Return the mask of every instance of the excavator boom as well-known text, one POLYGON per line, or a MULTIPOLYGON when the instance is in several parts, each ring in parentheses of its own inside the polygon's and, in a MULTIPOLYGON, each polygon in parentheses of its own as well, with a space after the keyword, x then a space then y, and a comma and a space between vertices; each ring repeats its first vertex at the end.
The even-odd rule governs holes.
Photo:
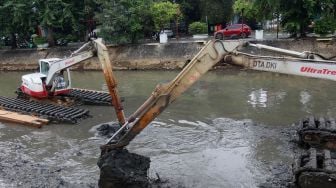
POLYGON ((50 66, 46 80, 46 85, 52 85, 53 80, 55 79, 56 73, 62 70, 64 70, 77 64, 81 62, 94 56, 94 54, 92 50, 90 50, 83 52, 79 53, 72 57, 64 59, 55 63, 54 63, 50 66))
MULTIPOLYGON (((249 43, 241 43, 238 41, 217 41, 209 41, 191 61, 171 82, 164 84, 159 84, 150 96, 138 110, 132 114, 117 132, 108 140, 107 144, 101 146, 102 151, 101 155, 105 156, 109 151, 122 148, 126 146, 153 120, 165 110, 169 104, 173 102, 184 92, 190 87, 204 74, 223 58, 225 62, 255 70, 295 75, 332 80, 336 81, 336 61, 324 60, 320 55, 308 52, 298 52, 276 48, 264 45, 250 45, 259 48, 261 48, 287 55, 283 57, 261 56, 244 53, 238 50, 249 43)), ((294 168, 294 183, 300 187, 319 187, 324 185, 324 187, 335 187, 336 183, 336 171, 331 162, 335 157, 330 154, 329 150, 324 150, 320 152, 312 148, 308 153, 302 155, 296 161, 294 168)), ((318 119, 312 117, 307 120, 302 121, 299 133, 301 142, 311 145, 321 145, 330 149, 335 150, 336 140, 335 130, 336 124, 334 119, 326 119, 322 118, 318 119)))
POLYGON ((115 148, 120 148, 126 146, 138 134, 171 103, 194 83, 217 63, 224 58, 225 62, 251 69, 262 71, 275 72, 279 73, 296 75, 317 78, 336 80, 336 71, 335 67, 336 61, 325 60, 318 58, 321 56, 308 52, 297 52, 269 46, 249 43, 240 41, 228 41, 212 40, 207 43, 191 61, 171 82, 164 84, 159 84, 148 99, 129 117, 123 125, 107 142, 102 148, 107 150, 115 148), (290 57, 283 57, 261 56, 244 53, 238 50, 248 45, 268 50, 283 54, 290 57))
POLYGON ((189 63, 171 82, 164 84, 159 84, 149 98, 145 101, 143 105, 139 107, 137 111, 130 116, 127 121, 121 129, 125 128, 130 124, 132 124, 132 127, 126 131, 126 133, 118 140, 113 140, 115 136, 121 132, 121 130, 116 133, 108 142, 106 145, 102 146, 102 149, 109 149, 127 146, 132 139, 138 134, 156 117, 163 112, 166 107, 191 86, 203 75, 209 70, 224 57, 224 55, 236 50, 241 44, 239 41, 227 43, 224 43, 218 40, 216 41, 209 41, 200 51, 189 63))

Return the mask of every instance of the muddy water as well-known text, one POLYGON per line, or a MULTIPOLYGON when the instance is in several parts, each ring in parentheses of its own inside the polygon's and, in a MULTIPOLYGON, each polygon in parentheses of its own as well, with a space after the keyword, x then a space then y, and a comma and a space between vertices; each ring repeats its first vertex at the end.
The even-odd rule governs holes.
MULTIPOLYGON (((150 177, 156 178, 156 173, 164 180, 168 180, 168 184, 175 187, 256 187, 272 179, 287 173, 286 168, 278 170, 277 166, 289 166, 293 158, 293 154, 290 149, 288 132, 295 127, 291 125, 301 118, 310 114, 330 116, 336 116, 336 91, 334 82, 321 80, 257 72, 249 72, 237 70, 228 70, 224 71, 213 71, 205 76, 173 104, 127 147, 130 151, 151 157, 150 177)), ((116 119, 112 107, 91 107, 87 106, 94 118, 87 119, 76 125, 60 124, 51 124, 40 129, 36 129, 8 123, 0 123, 0 187, 22 186, 23 187, 51 185, 65 187, 96 187, 99 175, 99 170, 96 164, 99 154, 99 145, 103 144, 105 140, 95 135, 94 125, 116 119)), ((171 80, 178 73, 165 71, 153 72, 133 72, 124 71, 116 73, 119 83, 120 94, 125 98, 124 107, 127 115, 133 112, 149 95, 157 83, 171 80)), ((73 87, 105 90, 103 78, 100 72, 73 72, 73 87)), ((22 72, 6 73, 0 72, 0 95, 9 96, 14 96, 13 92, 19 84, 22 72)))

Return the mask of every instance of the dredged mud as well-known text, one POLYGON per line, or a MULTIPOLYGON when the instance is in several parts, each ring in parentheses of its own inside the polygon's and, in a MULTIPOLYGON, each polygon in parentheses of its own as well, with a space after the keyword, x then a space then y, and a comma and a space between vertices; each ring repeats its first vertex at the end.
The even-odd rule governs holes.
MULTIPOLYGON (((100 176, 98 184, 100 188, 126 188, 160 188, 171 187, 168 181, 160 178, 159 174, 156 174, 156 178, 152 178, 148 177, 150 165, 150 158, 148 157, 133 153, 131 153, 126 149, 116 149, 106 153, 102 153, 99 159, 97 164, 100 169, 100 176)), ((105 123, 95 126, 95 136, 109 138, 121 127, 116 123, 111 122, 109 123, 105 123)), ((176 187, 184 187, 180 185, 176 187)))
POLYGON ((95 132, 95 136, 107 138, 109 138, 113 136, 113 134, 121 127, 117 124, 119 123, 109 122, 111 123, 103 123, 94 127, 95 130, 92 130, 95 132))
POLYGON ((9 187, 65 187, 69 187, 74 186, 62 179, 60 175, 62 169, 48 166, 39 163, 35 163, 23 158, 6 158, 0 157, 1 162, 0 163, 0 177, 5 180, 6 180, 5 184, 9 187))
POLYGON ((148 172, 150 165, 150 159, 147 157, 132 153, 130 153, 125 149, 115 149, 104 154, 99 158, 98 164, 100 171, 99 187, 104 188, 122 188, 126 187, 133 188, 145 188, 149 187, 149 183, 148 172))
MULTIPOLYGON (((100 177, 98 185, 102 188, 111 188, 109 187, 118 188, 122 188, 126 187, 135 188, 145 188, 149 187, 148 171, 150 167, 150 161, 149 157, 142 156, 137 154, 131 153, 126 149, 116 149, 106 152, 102 152, 100 157, 98 163, 97 163, 100 169, 100 177)), ((112 136, 120 127, 117 123, 104 123, 97 126, 96 131, 96 136, 100 136, 108 138, 112 136)))
POLYGON ((62 177, 64 168, 60 166, 52 166, 42 162, 36 163, 28 156, 20 153, 24 146, 20 144, 7 144, 7 147, 12 147, 18 152, 15 154, 5 153, 1 152, 0 157, 0 187, 8 187, 39 188, 44 187, 63 188, 67 188, 96 187, 96 182, 87 183, 75 183, 69 182, 62 177))

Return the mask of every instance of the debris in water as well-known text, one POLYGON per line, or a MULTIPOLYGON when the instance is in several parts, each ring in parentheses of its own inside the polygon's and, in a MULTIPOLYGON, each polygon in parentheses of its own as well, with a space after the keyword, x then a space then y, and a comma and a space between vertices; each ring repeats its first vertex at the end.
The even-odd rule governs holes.
POLYGON ((326 149, 322 150, 318 150, 314 148, 310 148, 309 150, 301 154, 296 160, 294 164, 294 172, 295 178, 294 180, 298 187, 305 188, 316 188, 320 187, 327 188, 331 188, 336 187, 336 158, 333 153, 326 149))
POLYGON ((305 118, 299 122, 299 128, 298 132, 300 144, 304 146, 306 146, 306 148, 312 147, 319 148, 324 148, 328 149, 332 151, 336 151, 336 123, 335 118, 328 118, 320 117, 318 118, 313 116, 309 116, 311 117, 305 118))
POLYGON ((110 123, 103 123, 96 126, 95 126, 96 136, 99 136, 109 138, 120 128, 120 125, 118 123, 112 122, 108 122, 110 123))

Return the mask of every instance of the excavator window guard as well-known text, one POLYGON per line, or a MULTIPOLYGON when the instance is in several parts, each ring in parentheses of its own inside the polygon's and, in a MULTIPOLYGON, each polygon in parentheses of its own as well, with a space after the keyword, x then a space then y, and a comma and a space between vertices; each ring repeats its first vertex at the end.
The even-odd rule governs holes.
POLYGON ((49 69, 49 63, 44 61, 41 61, 40 66, 40 73, 47 75, 48 75, 49 69))

